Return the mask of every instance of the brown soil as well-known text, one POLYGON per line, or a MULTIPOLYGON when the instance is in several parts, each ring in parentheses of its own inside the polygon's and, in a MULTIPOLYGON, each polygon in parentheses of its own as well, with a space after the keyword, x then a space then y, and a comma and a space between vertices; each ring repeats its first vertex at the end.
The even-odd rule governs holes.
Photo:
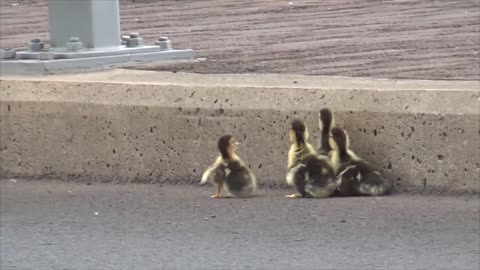
MULTIPOLYGON (((451 0, 408 0, 386 1, 359 0, 289 1, 271 0, 186 1, 121 0, 122 29, 126 32, 139 31, 147 43, 152 44, 157 36, 169 36, 175 49, 188 48, 194 49, 198 57, 206 57, 206 62, 154 65, 141 65, 141 69, 172 70, 203 73, 291 73, 313 75, 367 76, 372 77, 438 79, 480 79, 480 2, 476 0, 455 1, 451 0)), ((46 0, 0 0, 1 47, 21 47, 33 37, 39 37, 48 41, 48 21, 46 0)))

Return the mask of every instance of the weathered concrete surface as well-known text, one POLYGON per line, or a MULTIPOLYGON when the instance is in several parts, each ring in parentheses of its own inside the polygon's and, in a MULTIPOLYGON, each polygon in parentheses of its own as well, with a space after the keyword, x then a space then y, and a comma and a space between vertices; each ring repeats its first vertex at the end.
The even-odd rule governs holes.
POLYGON ((0 181, 0 266, 1 270, 20 269, 30 270, 57 269, 113 269, 117 270, 176 269, 184 270, 239 269, 311 270, 316 269, 449 269, 478 269, 480 261, 480 228, 478 196, 416 196, 404 195, 375 198, 332 198, 324 200, 290 200, 284 197, 287 191, 261 190, 260 196, 246 200, 215 200, 208 198, 213 189, 182 185, 170 186, 132 184, 122 185, 100 184, 89 186, 76 183, 65 183, 54 181, 26 181, 16 178, 16 182, 0 181))
POLYGON ((402 81, 280 75, 208 75, 117 70, 109 72, 75 75, 22 78, 18 77, 2 77, 0 112, 1 125, 0 158, 2 175, 27 176, 57 176, 64 179, 72 178, 125 181, 160 182, 166 181, 170 183, 198 181, 203 169, 214 160, 216 139, 224 133, 234 133, 241 141, 240 156, 246 160, 257 175, 261 184, 277 185, 284 183, 288 145, 287 133, 290 121, 295 115, 305 118, 313 134, 312 142, 317 143, 318 130, 317 115, 319 108, 327 106, 336 111, 337 123, 348 130, 352 138, 352 148, 381 169, 402 188, 426 188, 453 191, 479 191, 480 154, 479 149, 479 81, 402 81))

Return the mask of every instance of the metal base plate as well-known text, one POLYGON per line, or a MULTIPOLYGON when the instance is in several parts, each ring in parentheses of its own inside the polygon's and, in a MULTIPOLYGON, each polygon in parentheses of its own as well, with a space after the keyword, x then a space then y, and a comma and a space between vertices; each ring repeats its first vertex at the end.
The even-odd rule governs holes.
POLYGON ((155 51, 150 48, 144 48, 144 50, 139 48, 130 51, 128 50, 110 51, 110 53, 99 53, 94 56, 82 53, 84 57, 74 57, 67 59, 43 60, 26 60, 22 59, 14 60, 0 60, 0 73, 12 75, 18 74, 35 75, 65 73, 109 69, 129 65, 136 63, 143 63, 167 61, 178 60, 194 60, 195 58, 193 50, 177 50, 155 51))

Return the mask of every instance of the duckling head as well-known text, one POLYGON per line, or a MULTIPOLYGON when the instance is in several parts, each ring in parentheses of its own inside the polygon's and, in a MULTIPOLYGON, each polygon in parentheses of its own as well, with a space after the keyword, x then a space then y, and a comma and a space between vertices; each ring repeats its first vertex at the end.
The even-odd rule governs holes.
POLYGON ((239 144, 232 135, 224 135, 218 140, 217 145, 219 151, 221 155, 224 160, 231 160, 235 154, 237 149, 238 144, 239 144))
POLYGON ((330 109, 326 108, 324 108, 320 110, 319 116, 320 122, 319 120, 320 129, 323 133, 323 131, 328 132, 334 125, 334 119, 333 114, 330 109))
POLYGON ((347 152, 349 145, 349 139, 347 134, 345 130, 341 128, 337 127, 335 127, 331 129, 330 134, 330 141, 329 139, 330 144, 334 150, 342 152, 347 152))
POLYGON ((289 133, 289 137, 291 142, 296 144, 301 145, 305 144, 308 139, 309 133, 308 135, 308 130, 304 123, 299 119, 294 119, 291 123, 291 127, 289 133))

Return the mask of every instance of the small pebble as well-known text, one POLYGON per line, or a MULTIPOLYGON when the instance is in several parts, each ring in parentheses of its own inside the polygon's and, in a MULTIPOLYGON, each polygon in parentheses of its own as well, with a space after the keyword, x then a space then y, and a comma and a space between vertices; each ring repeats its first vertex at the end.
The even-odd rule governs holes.
POLYGON ((211 215, 211 218, 215 218, 217 216, 215 215, 211 215))
POLYGON ((346 220, 340 220, 340 223, 346 223, 346 220))

